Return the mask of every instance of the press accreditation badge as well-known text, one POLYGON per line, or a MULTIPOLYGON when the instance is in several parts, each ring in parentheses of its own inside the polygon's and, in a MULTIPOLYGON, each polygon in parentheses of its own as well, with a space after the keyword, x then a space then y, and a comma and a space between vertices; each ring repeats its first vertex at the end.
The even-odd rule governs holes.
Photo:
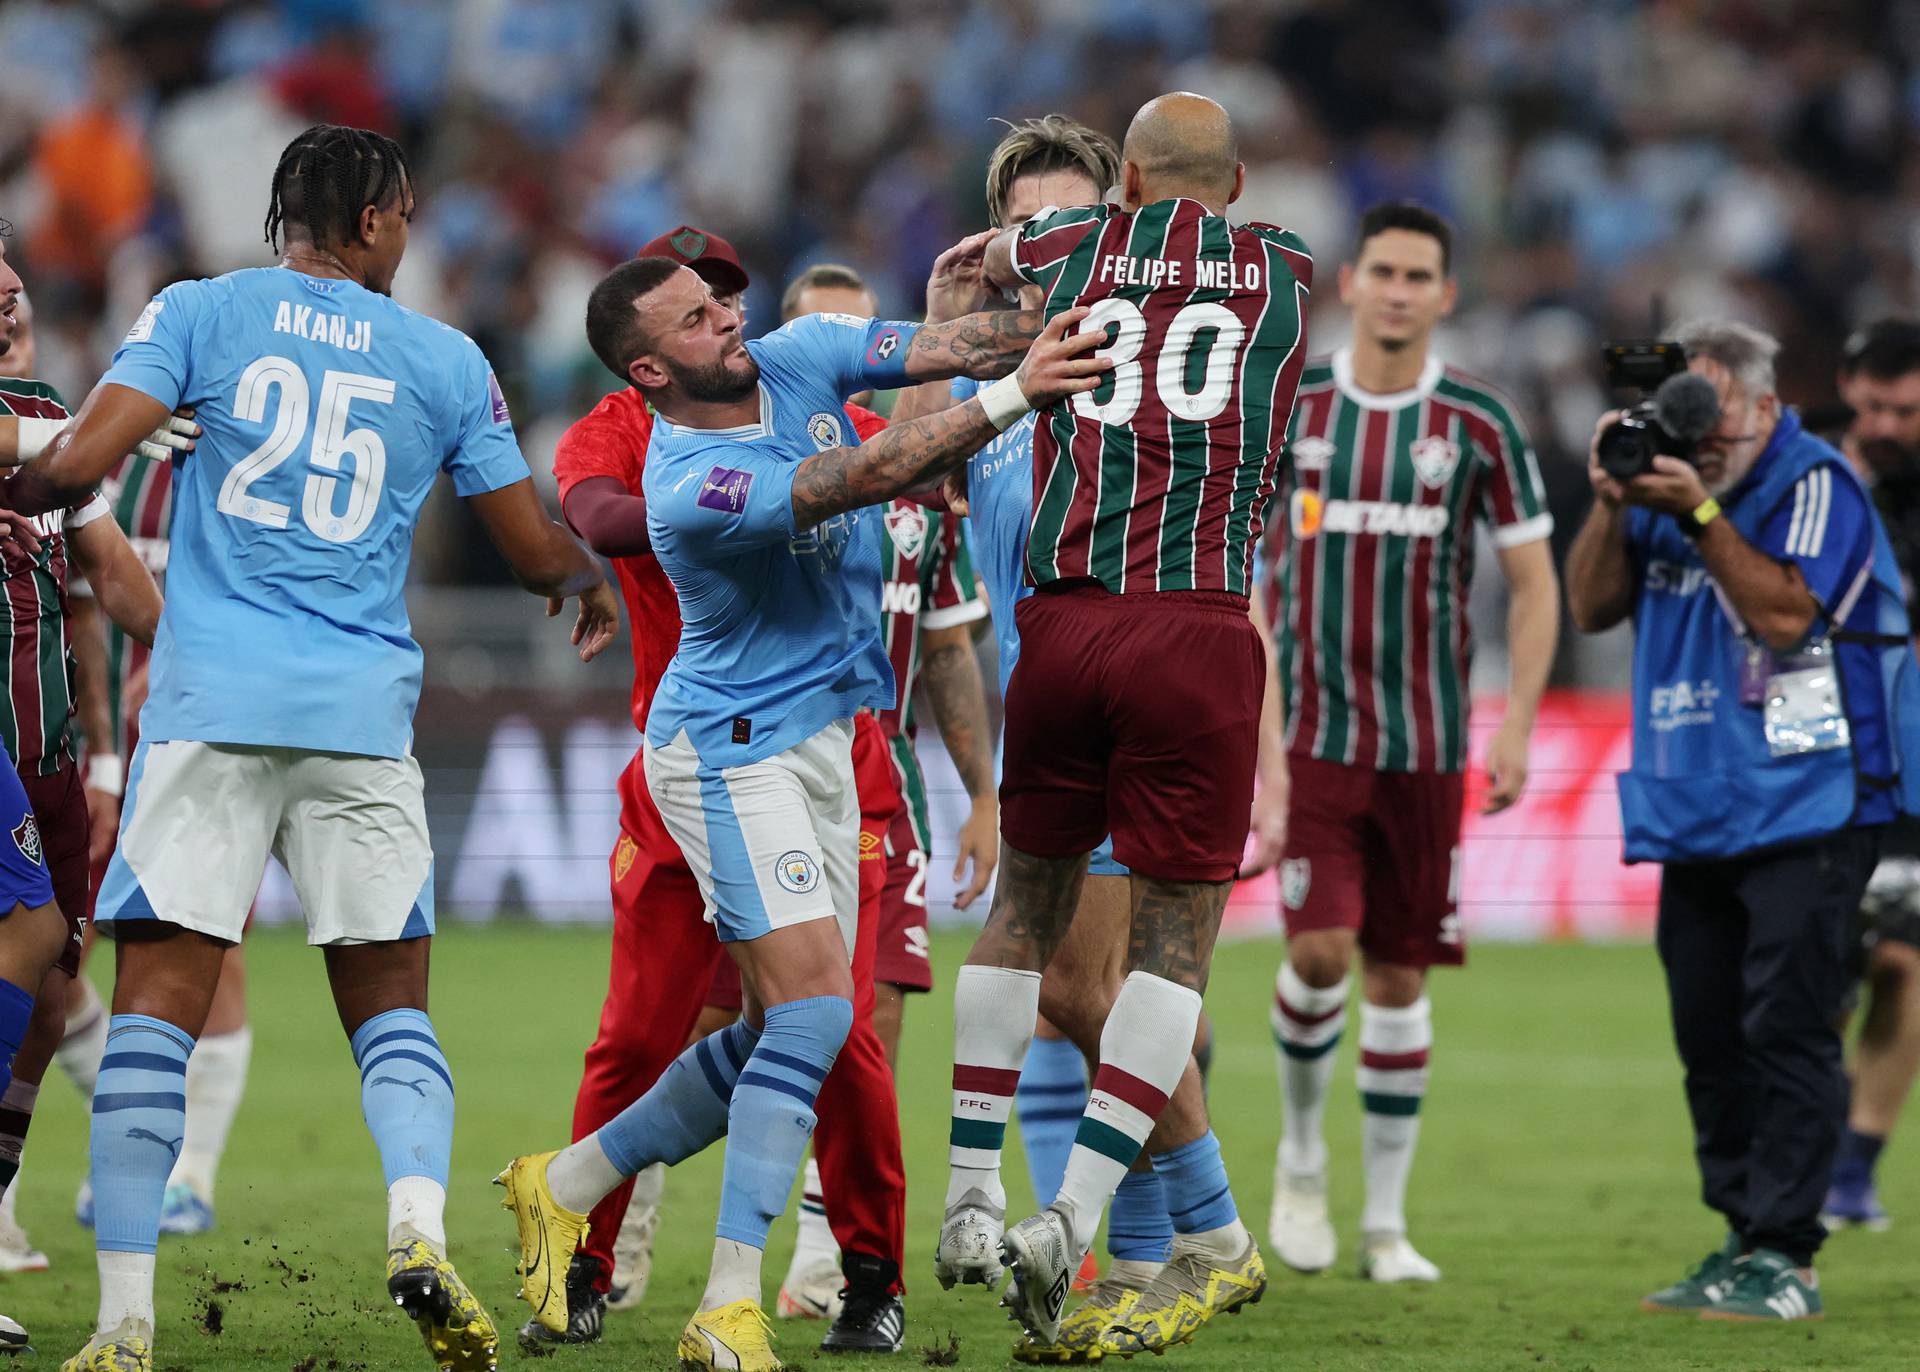
POLYGON ((1800 652, 1778 660, 1778 668, 1767 680, 1763 710, 1765 734, 1772 757, 1794 756, 1845 747, 1851 743, 1850 725, 1843 708, 1837 665, 1830 640, 1819 639, 1800 652))

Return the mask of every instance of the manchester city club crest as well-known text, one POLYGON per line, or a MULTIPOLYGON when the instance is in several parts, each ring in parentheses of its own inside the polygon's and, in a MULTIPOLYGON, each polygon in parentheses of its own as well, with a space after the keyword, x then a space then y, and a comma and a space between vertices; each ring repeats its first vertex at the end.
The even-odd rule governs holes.
POLYGON ((816 412, 808 418, 807 431, 817 450, 823 452, 843 446, 843 432, 839 416, 826 412, 816 412))
POLYGON ((791 850, 780 856, 775 865, 775 879, 783 889, 795 894, 806 894, 814 890, 818 883, 820 874, 818 865, 810 855, 800 850, 791 850))
POLYGON ((930 525, 927 514, 918 507, 906 506, 887 510, 883 518, 884 524, 898 554, 904 559, 913 560, 919 557, 925 546, 930 525))
POLYGON ((1445 484, 1452 475, 1459 461, 1460 449, 1457 443, 1440 436, 1429 436, 1415 441, 1410 446, 1409 451, 1417 476, 1423 484, 1430 488, 1436 488, 1445 484))
POLYGON ((1300 471, 1318 471, 1326 469, 1335 451, 1335 443, 1323 437, 1309 435, 1294 441, 1288 447, 1294 469, 1300 471))
POLYGON ((1280 869, 1280 883, 1282 898, 1287 909, 1296 910, 1302 909, 1310 887, 1311 877, 1310 860, 1304 857, 1284 860, 1280 869))

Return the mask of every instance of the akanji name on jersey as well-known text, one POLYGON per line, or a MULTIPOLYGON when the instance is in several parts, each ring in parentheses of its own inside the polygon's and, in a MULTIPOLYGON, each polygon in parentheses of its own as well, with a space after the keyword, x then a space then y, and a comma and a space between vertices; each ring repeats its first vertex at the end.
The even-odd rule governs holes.
POLYGON ((1302 378, 1281 479, 1285 516, 1273 522, 1278 584, 1275 600, 1289 752, 1387 771, 1458 771, 1466 766, 1470 635, 1465 608, 1474 559, 1474 520, 1488 521, 1497 548, 1544 539, 1553 530, 1538 467, 1524 433, 1503 399, 1481 383, 1432 359, 1414 388, 1391 396, 1365 393, 1354 384, 1345 352, 1309 364, 1302 378))
POLYGON ((1104 330, 1113 370, 1098 389, 1048 409, 1036 426, 1034 441, 1035 508, 1027 550, 1027 576, 1034 585, 1089 576, 1116 594, 1190 589, 1249 593, 1252 559, 1304 356, 1311 257, 1297 236, 1267 224, 1235 226, 1191 199, 1157 201, 1131 213, 1111 204, 1049 212, 1027 222, 1015 244, 1013 266, 1022 279, 1047 287, 1046 317, 1076 306, 1092 307, 1080 331, 1104 330))
MULTIPOLYGON (((25 774, 50 774, 72 759, 71 724, 74 708, 71 665, 71 626, 67 600, 67 564, 62 512, 53 512, 34 521, 44 540, 38 556, 29 557, 11 540, 0 547, 0 575, 4 576, 5 593, 0 602, 0 634, 7 644, 5 705, 0 706, 0 737, 12 762, 25 774)), ((0 415, 65 420, 70 413, 55 389, 41 381, 0 379, 0 415)))

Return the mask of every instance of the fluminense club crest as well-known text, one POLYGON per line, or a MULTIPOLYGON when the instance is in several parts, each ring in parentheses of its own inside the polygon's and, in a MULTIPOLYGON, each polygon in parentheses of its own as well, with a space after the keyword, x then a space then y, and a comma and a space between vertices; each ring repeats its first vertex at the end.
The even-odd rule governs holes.
POLYGON ((689 259, 697 259, 704 253, 708 245, 708 237, 703 233, 693 228, 686 228, 672 237, 668 243, 683 257, 689 259))
POLYGON ((34 816, 30 810, 11 831, 12 838, 22 855, 37 866, 43 865, 42 839, 34 816))
POLYGON ((1417 475, 1422 483, 1431 489, 1444 485, 1453 474, 1460 457, 1459 444, 1438 435, 1418 439, 1410 445, 1409 451, 1417 475))
POLYGON ((1280 871, 1280 883, 1282 898, 1287 908, 1296 911, 1302 909, 1310 887, 1311 877, 1310 859, 1304 857, 1288 859, 1282 863, 1280 871))
POLYGON ((884 526, 898 553, 903 559, 914 560, 920 556, 925 546, 930 525, 928 517, 924 511, 914 506, 900 506, 888 510, 883 517, 884 526))

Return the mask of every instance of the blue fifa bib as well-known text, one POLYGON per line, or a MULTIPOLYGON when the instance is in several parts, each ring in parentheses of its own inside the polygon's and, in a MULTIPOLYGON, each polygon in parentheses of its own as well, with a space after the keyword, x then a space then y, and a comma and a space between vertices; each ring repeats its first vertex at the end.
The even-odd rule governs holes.
MULTIPOLYGON (((1859 598, 1826 609, 1835 622, 1816 620, 1813 636, 1826 632, 1838 653, 1867 654, 1877 671, 1851 678, 1879 688, 1880 701, 1842 700, 1849 718, 1885 721, 1872 735, 1872 757, 1864 757, 1859 727, 1845 745, 1785 754, 1769 744, 1765 714, 1748 689, 1750 643, 1731 604, 1712 581, 1695 544, 1667 517, 1634 510, 1628 536, 1638 539, 1631 767, 1618 777, 1627 861, 1690 862, 1730 857, 1811 839, 1853 824, 1866 796, 1889 791, 1899 811, 1920 814, 1920 760, 1920 709, 1920 666, 1916 666, 1899 570, 1883 527, 1872 520, 1871 617, 1851 613, 1859 598)), ((1757 547, 1762 524, 1802 477, 1824 464, 1834 481, 1859 482, 1839 452, 1800 430, 1796 417, 1783 413, 1780 431, 1753 484, 1733 498, 1722 516, 1757 547)))

